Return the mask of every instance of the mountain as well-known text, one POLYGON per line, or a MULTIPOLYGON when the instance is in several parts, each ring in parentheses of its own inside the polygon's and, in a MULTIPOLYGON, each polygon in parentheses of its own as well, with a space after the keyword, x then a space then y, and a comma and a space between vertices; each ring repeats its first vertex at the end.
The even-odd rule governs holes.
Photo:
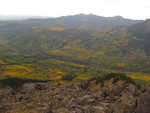
POLYGON ((97 28, 106 27, 110 27, 125 26, 135 24, 143 21, 141 20, 136 20, 126 19, 120 16, 110 17, 104 17, 91 14, 87 15, 83 14, 78 14, 80 15, 67 16, 58 18, 58 20, 62 21, 62 23, 63 23, 69 27, 73 27, 71 26, 82 28, 97 28))
POLYGON ((137 37, 148 37, 148 36, 150 33, 150 19, 147 20, 141 23, 133 25, 129 27, 129 31, 135 35, 137 35, 137 37))
MULTIPOLYGON (((40 19, 32 19, 16 21, 6 21, 0 23, 0 66, 1 66, 0 70, 1 78, 10 77, 21 77, 31 79, 58 80, 62 80, 67 79, 72 80, 80 78, 85 79, 97 76, 102 74, 113 72, 123 72, 128 74, 135 73, 147 73, 141 76, 147 76, 150 72, 150 62, 148 51, 146 48, 149 43, 146 38, 139 34, 141 29, 143 34, 147 28, 150 28, 146 25, 150 22, 145 21, 141 21, 131 20, 125 19, 119 16, 113 17, 102 17, 90 14, 91 15, 87 15, 79 14, 81 15, 68 16, 56 18, 40 19)), ((139 76, 135 79, 146 80, 140 76, 139 76)), ((132 75, 133 79, 135 77, 132 75)))
POLYGON ((122 17, 118 16, 114 17, 103 17, 91 14, 87 15, 81 14, 77 15, 69 16, 66 16, 55 18, 39 19, 41 18, 24 20, 14 21, 10 21, 0 22, 0 33, 10 32, 23 31, 29 29, 31 29, 33 27, 57 27, 74 28, 81 28, 88 29, 105 28, 110 28, 114 27, 127 26, 142 22, 144 21, 140 20, 134 20, 126 19, 122 17))
POLYGON ((144 49, 146 52, 146 53, 150 54, 150 20, 147 20, 143 22, 129 27, 128 30, 132 35, 137 37, 138 39, 143 40, 144 48, 144 49))

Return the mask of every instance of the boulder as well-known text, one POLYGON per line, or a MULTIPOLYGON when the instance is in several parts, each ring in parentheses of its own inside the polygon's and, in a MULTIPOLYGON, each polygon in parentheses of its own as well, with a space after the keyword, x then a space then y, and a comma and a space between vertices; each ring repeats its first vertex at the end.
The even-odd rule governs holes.
POLYGON ((91 97, 93 96, 88 95, 86 95, 80 98, 79 99, 79 104, 82 105, 90 104, 95 102, 95 99, 91 97))
POLYGON ((121 97, 120 100, 116 101, 112 106, 113 107, 111 107, 114 112, 115 113, 134 113, 134 111, 136 107, 136 99, 131 93, 127 92, 128 93, 124 93, 121 97))
POLYGON ((100 91, 100 96, 104 97, 104 98, 110 95, 110 90, 107 88, 102 88, 100 91))
POLYGON ((127 88, 128 91, 134 95, 138 95, 139 91, 138 92, 138 87, 136 85, 130 84, 129 84, 127 88))
POLYGON ((123 90, 124 90, 124 86, 118 85, 113 85, 111 89, 110 90, 110 96, 113 96, 111 97, 116 96, 120 96, 123 90))
POLYGON ((35 88, 35 84, 33 83, 25 83, 22 87, 22 92, 28 93, 33 91, 35 88))

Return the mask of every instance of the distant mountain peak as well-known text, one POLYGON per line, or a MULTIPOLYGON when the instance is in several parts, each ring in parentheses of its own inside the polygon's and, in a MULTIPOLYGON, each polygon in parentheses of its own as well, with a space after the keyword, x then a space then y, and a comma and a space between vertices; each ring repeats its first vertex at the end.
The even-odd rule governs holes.
POLYGON ((115 16, 112 18, 123 19, 125 18, 119 15, 115 16))

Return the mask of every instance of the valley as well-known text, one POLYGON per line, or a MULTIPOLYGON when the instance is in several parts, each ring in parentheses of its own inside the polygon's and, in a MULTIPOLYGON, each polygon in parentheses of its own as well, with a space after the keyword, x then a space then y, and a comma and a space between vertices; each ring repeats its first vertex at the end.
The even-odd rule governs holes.
POLYGON ((142 21, 144 20, 133 20, 124 18, 119 16, 111 17, 103 17, 91 14, 88 15, 80 14, 78 15, 66 16, 55 18, 45 18, 5 21, 0 21, 0 113, 148 113, 150 104, 148 100, 150 99, 149 93, 150 79, 150 52, 149 48, 150 40, 150 20, 142 21), (141 103, 144 101, 145 105, 141 103))

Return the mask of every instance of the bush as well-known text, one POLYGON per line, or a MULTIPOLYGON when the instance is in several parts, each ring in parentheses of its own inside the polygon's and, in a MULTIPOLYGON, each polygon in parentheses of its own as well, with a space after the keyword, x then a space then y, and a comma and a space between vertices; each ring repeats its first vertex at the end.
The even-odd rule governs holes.
POLYGON ((76 76, 72 74, 68 74, 64 76, 63 76, 62 80, 72 81, 76 76))
POLYGON ((131 83, 137 85, 134 80, 126 76, 126 74, 122 73, 107 73, 109 74, 105 74, 101 76, 95 77, 89 80, 89 82, 95 80, 96 82, 96 84, 102 83, 103 85, 104 81, 112 79, 113 80, 113 84, 114 83, 120 80, 125 81, 127 83, 131 83))

